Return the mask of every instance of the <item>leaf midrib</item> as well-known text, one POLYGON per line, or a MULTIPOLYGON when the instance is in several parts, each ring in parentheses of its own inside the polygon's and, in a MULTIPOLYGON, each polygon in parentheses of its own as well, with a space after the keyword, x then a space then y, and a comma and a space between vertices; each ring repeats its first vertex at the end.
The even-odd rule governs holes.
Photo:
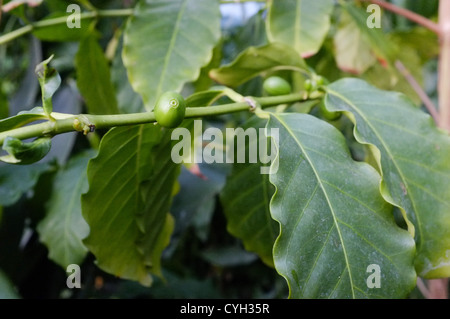
POLYGON ((350 285, 352 293, 352 297, 355 298, 354 286, 353 281, 351 270, 346 249, 336 215, 329 199, 325 188, 321 180, 319 175, 307 153, 304 149, 302 145, 293 132, 289 127, 286 122, 285 122, 276 114, 270 114, 274 117, 281 123, 300 148, 305 158, 308 162, 320 186, 325 197, 331 213, 332 214, 334 223, 342 246, 346 267, 348 270, 350 285))

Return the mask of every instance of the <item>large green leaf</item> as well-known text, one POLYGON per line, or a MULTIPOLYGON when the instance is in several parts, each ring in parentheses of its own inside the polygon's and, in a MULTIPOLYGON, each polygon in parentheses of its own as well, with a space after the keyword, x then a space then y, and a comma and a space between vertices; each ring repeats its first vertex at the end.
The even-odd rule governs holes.
POLYGON ((128 79, 127 70, 123 64, 121 50, 118 49, 114 58, 112 62, 111 69, 111 80, 115 89, 118 108, 121 113, 136 113, 145 111, 143 103, 142 98, 139 94, 134 91, 128 79))
POLYGON ((415 248, 413 240, 409 233, 396 225, 392 212, 392 206, 383 200, 379 192, 380 177, 374 168, 367 164, 353 161, 346 145, 345 138, 337 129, 325 122, 306 114, 272 114, 267 125, 268 130, 279 129, 278 172, 269 176, 276 189, 270 205, 272 217, 280 223, 281 231, 274 247, 274 260, 277 271, 286 278, 290 289, 290 297, 299 298, 397 298, 404 297, 414 288, 416 279, 413 262, 415 248), (371 270, 374 265, 379 269, 379 289, 370 285, 371 270))
POLYGON ((359 142, 373 145, 379 168, 382 173, 383 181, 381 189, 386 200, 403 209, 406 215, 410 231, 415 237, 417 247, 416 268, 419 275, 430 278, 450 275, 450 257, 448 253, 450 246, 450 163, 450 138, 448 134, 437 129, 430 116, 418 109, 400 93, 388 92, 374 88, 362 80, 354 79, 343 79, 328 86, 325 103, 329 111, 344 111, 355 123, 355 136, 359 142))
POLYGON ((212 51, 220 37, 220 19, 219 0, 171 0, 167 1, 155 0, 141 0, 136 7, 133 15, 127 25, 124 37, 123 60, 128 71, 129 79, 134 89, 142 95, 145 106, 148 110, 152 110, 156 100, 163 92, 171 90, 179 91, 186 82, 193 81, 199 76, 201 67, 207 64, 212 59, 212 51))
POLYGON ((19 299, 20 297, 19 293, 18 293, 17 289, 3 271, 0 270, 0 299, 19 299))
POLYGON ((99 267, 108 272, 120 277, 139 281, 145 285, 150 285, 152 281, 144 256, 138 248, 137 243, 142 237, 143 231, 139 228, 136 217, 141 213, 145 204, 142 195, 144 181, 148 180, 152 170, 152 150, 159 142, 161 138, 161 128, 152 124, 135 126, 113 128, 104 136, 101 142, 98 156, 90 161, 88 168, 89 191, 82 196, 82 213, 90 228, 90 234, 84 241, 89 250, 95 255, 99 267))
POLYGON ((0 206, 9 206, 17 202, 21 197, 24 194, 33 188, 36 184, 41 174, 50 169, 48 163, 36 163, 32 165, 20 166, 12 165, 1 163, 0 166, 0 206))
POLYGON ((304 57, 311 56, 318 52, 328 32, 330 25, 330 17, 335 2, 331 0, 317 0, 313 1, 303 0, 286 0, 280 1, 272 0, 269 7, 267 24, 266 25, 268 37, 270 42, 280 42, 293 47, 298 53, 304 57))
POLYGON ((304 61, 295 50, 285 44, 277 43, 273 43, 258 47, 251 47, 242 52, 233 62, 220 68, 211 70, 209 74, 216 81, 227 86, 234 87, 241 85, 252 78, 265 73, 277 70, 290 70, 301 71, 306 70, 307 67, 304 61))
MULTIPOLYGON (((225 186, 220 196, 225 215, 227 219, 227 228, 230 233, 242 240, 246 249, 257 253, 266 264, 273 266, 272 248, 278 233, 278 225, 273 220, 270 214, 269 207, 269 203, 273 193, 273 187, 269 181, 269 176, 261 173, 260 169, 263 164, 261 162, 253 163, 238 163, 235 157, 232 171, 226 182, 225 186)), ((243 127, 244 130, 254 128, 258 130, 265 127, 266 120, 261 119, 254 117, 247 122, 243 127)), ((246 140, 244 153, 249 154, 249 149, 258 149, 258 140, 246 140)))
POLYGON ((49 253, 49 258, 65 269, 71 264, 81 264, 87 253, 87 249, 81 241, 89 234, 89 228, 81 214, 81 194, 87 191, 88 185, 86 169, 89 159, 93 156, 92 152, 85 152, 72 158, 65 167, 58 171, 54 180, 53 192, 48 204, 46 217, 39 222, 37 229, 40 236, 40 240, 47 246, 49 253))
POLYGON ((76 58, 77 85, 85 101, 89 113, 94 114, 112 114, 119 113, 114 88, 111 81, 110 72, 108 62, 101 47, 100 46, 96 37, 94 34, 90 34, 81 40, 76 58))

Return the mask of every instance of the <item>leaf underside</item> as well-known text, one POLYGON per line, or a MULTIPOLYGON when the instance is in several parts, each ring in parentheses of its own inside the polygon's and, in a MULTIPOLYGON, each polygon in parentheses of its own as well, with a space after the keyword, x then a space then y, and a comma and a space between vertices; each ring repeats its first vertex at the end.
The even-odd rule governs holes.
POLYGON ((221 84, 232 87, 239 86, 252 78, 278 69, 285 69, 306 70, 306 65, 304 61, 295 50, 285 44, 279 43, 273 43, 257 47, 249 47, 244 51, 231 63, 210 71, 210 77, 221 84))
POLYGON ((215 0, 171 0, 167 1, 153 0, 141 0, 136 7, 133 15, 128 22, 124 35, 123 62, 127 69, 130 82, 135 91, 141 95, 147 110, 152 110, 156 101, 163 92, 170 91, 180 91, 186 82, 193 81, 199 76, 201 67, 207 64, 212 59, 212 50, 220 38, 220 17, 219 2, 215 0))

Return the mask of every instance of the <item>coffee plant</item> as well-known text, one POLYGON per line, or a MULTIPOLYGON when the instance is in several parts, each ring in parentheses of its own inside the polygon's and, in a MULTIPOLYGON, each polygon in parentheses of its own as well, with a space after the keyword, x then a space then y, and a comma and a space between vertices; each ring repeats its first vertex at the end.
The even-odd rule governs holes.
POLYGON ((450 271, 450 3, 445 0, 366 1, 358 0, 313 0, 224 1, 212 0, 16 1, 0 1, 0 145, 0 296, 30 298, 179 298, 446 298, 450 271), (444 292, 434 293, 440 284, 444 292))

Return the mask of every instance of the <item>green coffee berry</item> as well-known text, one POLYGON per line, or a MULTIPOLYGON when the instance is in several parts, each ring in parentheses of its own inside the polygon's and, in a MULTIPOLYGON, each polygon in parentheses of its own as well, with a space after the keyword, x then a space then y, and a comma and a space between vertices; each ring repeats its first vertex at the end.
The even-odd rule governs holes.
POLYGON ((185 116, 186 106, 185 100, 181 95, 176 92, 166 92, 159 98, 154 109, 154 112, 156 120, 161 126, 171 128, 177 127, 183 120, 185 116))
POLYGON ((274 96, 290 94, 291 92, 291 87, 289 83, 284 79, 280 77, 276 76, 271 76, 265 80, 263 84, 263 88, 267 94, 274 96))

